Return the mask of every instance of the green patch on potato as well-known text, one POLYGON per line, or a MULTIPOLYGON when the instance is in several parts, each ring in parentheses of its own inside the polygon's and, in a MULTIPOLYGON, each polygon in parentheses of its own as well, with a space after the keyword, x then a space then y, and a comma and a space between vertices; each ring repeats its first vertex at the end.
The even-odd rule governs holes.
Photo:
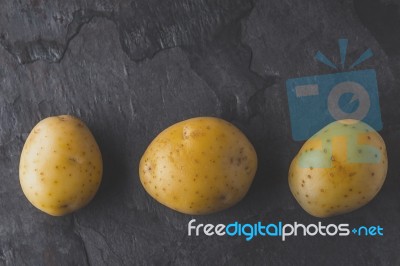
POLYGON ((368 125, 360 121, 348 119, 334 122, 323 128, 306 142, 293 160, 289 170, 289 185, 292 193, 302 208, 312 215, 318 217, 327 217, 350 212, 363 206, 373 199, 382 187, 387 173, 388 163, 385 143, 380 135, 368 125))

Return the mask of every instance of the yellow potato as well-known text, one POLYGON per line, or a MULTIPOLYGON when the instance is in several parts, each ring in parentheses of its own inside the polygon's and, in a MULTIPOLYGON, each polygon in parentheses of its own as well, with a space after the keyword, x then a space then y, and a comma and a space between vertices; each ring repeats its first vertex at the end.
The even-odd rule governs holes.
POLYGON ((29 135, 24 146, 21 154, 19 170, 20 176, 20 183, 23 191, 28 200, 36 207, 44 212, 54 216, 59 216, 67 214, 85 206, 95 196, 101 181, 103 167, 101 154, 98 146, 93 136, 85 124, 77 118, 66 115, 47 118, 39 122, 33 129, 29 135))
POLYGON ((252 145, 243 133, 233 125, 221 119, 209 117, 199 117, 177 123, 163 131, 154 139, 145 152, 140 161, 139 172, 141 182, 147 192, 160 203, 180 212, 188 214, 206 214, 219 211, 230 207, 240 201, 247 193, 255 175, 257 166, 257 158, 256 153, 252 145))
POLYGON ((327 217, 350 212, 365 205, 374 198, 381 188, 386 177, 388 163, 385 144, 380 135, 372 128, 363 122, 348 119, 334 122, 322 129, 306 142, 292 162, 289 171, 289 185, 292 193, 302 208, 312 215, 318 217, 327 217))

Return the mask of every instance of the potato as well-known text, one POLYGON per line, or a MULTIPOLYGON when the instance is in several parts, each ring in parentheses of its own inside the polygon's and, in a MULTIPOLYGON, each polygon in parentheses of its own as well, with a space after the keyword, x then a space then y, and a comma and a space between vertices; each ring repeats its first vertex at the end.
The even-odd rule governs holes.
POLYGON ((289 185, 292 193, 302 208, 310 214, 317 217, 327 217, 350 212, 361 207, 374 198, 381 188, 386 177, 388 163, 385 143, 379 134, 371 127, 360 121, 347 119, 331 123, 317 133, 306 142, 292 162, 289 171, 289 185))
POLYGON ((19 168, 20 178, 20 182, 23 192, 29 201, 37 208, 48 214, 55 216, 59 216, 67 214, 79 209, 86 205, 95 195, 101 182, 103 165, 101 154, 98 146, 92 134, 83 122, 74 117, 66 115, 47 118, 39 122, 33 129, 29 135, 24 145, 21 155, 19 168))
POLYGON ((141 182, 147 192, 155 199, 162 204, 177 211, 188 214, 206 214, 219 211, 230 207, 240 201, 247 193, 255 175, 257 166, 257 157, 253 146, 242 132, 233 125, 221 119, 209 117, 199 117, 177 123, 163 131, 154 139, 145 152, 140 161, 139 172, 141 182))

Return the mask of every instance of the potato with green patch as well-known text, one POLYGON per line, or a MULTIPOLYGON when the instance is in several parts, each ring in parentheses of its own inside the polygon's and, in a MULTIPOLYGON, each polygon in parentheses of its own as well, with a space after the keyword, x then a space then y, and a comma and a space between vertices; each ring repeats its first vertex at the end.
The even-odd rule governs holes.
POLYGON ((99 187, 101 181, 103 168, 101 154, 98 146, 92 134, 85 124, 77 118, 67 115, 46 118, 41 121, 33 128, 26 141, 21 154, 19 169, 21 187, 28 200, 36 207, 46 213, 55 216, 59 216, 64 215, 79 209, 86 205, 95 195, 99 187))
POLYGON ((318 217, 327 217, 350 212, 363 206, 373 199, 381 188, 386 177, 388 163, 385 143, 379 134, 368 125, 360 121, 347 119, 331 123, 317 133, 306 142, 291 163, 289 174, 289 185, 292 193, 302 208, 312 215, 318 217))
POLYGON ((188 214, 206 214, 219 211, 230 207, 240 201, 247 193, 255 175, 257 166, 257 158, 256 153, 252 145, 243 133, 233 125, 221 119, 210 117, 199 117, 177 123, 163 131, 154 139, 145 152, 141 159, 139 168, 140 180, 146 191, 160 203, 180 212, 188 214))

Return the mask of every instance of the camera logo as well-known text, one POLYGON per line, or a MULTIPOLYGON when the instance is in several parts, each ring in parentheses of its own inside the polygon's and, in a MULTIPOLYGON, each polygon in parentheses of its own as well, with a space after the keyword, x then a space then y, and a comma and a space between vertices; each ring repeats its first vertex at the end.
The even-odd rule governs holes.
MULTIPOLYGON (((374 69, 358 70, 352 70, 357 66, 374 55, 369 48, 348 68, 349 71, 331 74, 319 75, 289 79, 286 82, 292 132, 293 139, 297 141, 306 140, 326 125, 336 120, 347 119, 361 120, 368 124, 377 131, 382 129, 382 125, 377 84, 376 72, 374 69)), ((339 39, 339 44, 341 63, 340 67, 343 71, 345 67, 346 54, 348 39, 339 39)), ((323 54, 319 50, 315 56, 315 59, 336 70, 339 68, 323 54)))

